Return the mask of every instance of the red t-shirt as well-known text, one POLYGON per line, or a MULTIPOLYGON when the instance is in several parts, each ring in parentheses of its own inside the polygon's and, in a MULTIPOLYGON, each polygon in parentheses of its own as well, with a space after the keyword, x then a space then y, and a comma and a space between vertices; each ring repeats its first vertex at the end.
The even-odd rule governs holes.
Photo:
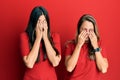
MULTIPOLYGON (((68 72, 65 77, 65 80, 100 80, 100 76, 101 74, 97 67, 95 60, 91 60, 89 57, 88 48, 87 44, 88 45, 86 42, 82 47, 80 53, 77 64, 73 72, 70 73, 68 72)), ((72 55, 73 51, 74 51, 75 47, 76 46, 74 42, 71 42, 67 44, 66 47, 65 52, 65 56, 70 55, 72 55)), ((101 53, 103 57, 106 57, 106 53, 104 48, 101 44, 101 40, 99 43, 99 45, 101 49, 101 53)))
MULTIPOLYGON (((32 69, 26 68, 25 77, 24 75, 24 80, 57 80, 57 79, 54 67, 51 65, 48 59, 48 57, 44 62, 43 59, 43 50, 41 49, 42 47, 42 45, 40 45, 40 61, 34 65, 34 67, 32 69)), ((23 33, 22 33, 20 37, 21 41, 21 52, 22 56, 25 56, 29 54, 30 50, 29 44, 29 40, 28 36, 26 32, 25 32, 23 33)), ((51 36, 53 40, 55 47, 59 52, 60 54, 61 52, 60 38, 58 34, 54 33, 51 35, 51 36)))

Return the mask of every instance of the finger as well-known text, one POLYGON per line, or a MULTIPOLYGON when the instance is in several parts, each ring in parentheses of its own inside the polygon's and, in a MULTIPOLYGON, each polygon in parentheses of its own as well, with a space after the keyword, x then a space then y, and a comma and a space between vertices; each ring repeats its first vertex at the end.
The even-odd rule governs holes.
POLYGON ((43 28, 43 24, 41 23, 39 23, 39 27, 42 28, 43 28))
POLYGON ((41 32, 41 28, 39 22, 37 25, 37 27, 41 32))
POLYGON ((90 31, 90 37, 94 37, 94 32, 92 31, 90 31))
POLYGON ((78 38, 84 39, 82 37, 84 36, 82 36, 84 32, 83 30, 78 36, 78 38))
POLYGON ((94 34, 91 30, 89 35, 91 39, 92 38, 94 37, 94 34))
POLYGON ((36 27, 39 28, 39 23, 37 23, 36 27))
POLYGON ((44 26, 45 30, 48 29, 47 23, 44 23, 44 26))
POLYGON ((85 30, 83 30, 80 34, 80 36, 83 36, 85 34, 85 30))
POLYGON ((44 26, 43 29, 44 32, 46 32, 46 26, 44 26))
POLYGON ((88 33, 85 31, 82 36, 84 40, 88 37, 88 33))
POLYGON ((90 33, 89 35, 90 41, 92 39, 92 35, 90 33))
POLYGON ((87 37, 86 31, 84 31, 80 33, 82 34, 79 35, 79 39, 80 37, 84 42, 87 37))
POLYGON ((43 28, 39 27, 39 30, 42 31, 42 29, 43 28))
POLYGON ((83 37, 83 36, 85 33, 85 31, 82 31, 79 35, 83 37))
POLYGON ((47 31, 48 28, 47 23, 45 27, 47 31))
POLYGON ((97 36, 96 35, 93 31, 91 32, 93 36, 97 36))
POLYGON ((85 40, 89 35, 86 31, 86 33, 84 37, 85 40))
POLYGON ((90 32, 89 39, 90 37, 90 40, 96 41, 97 39, 97 38, 94 32, 92 32, 94 31, 90 32))

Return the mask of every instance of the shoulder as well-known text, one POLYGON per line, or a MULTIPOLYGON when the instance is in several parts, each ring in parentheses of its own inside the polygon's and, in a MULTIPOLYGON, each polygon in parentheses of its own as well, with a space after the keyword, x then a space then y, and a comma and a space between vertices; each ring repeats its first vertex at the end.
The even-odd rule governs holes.
POLYGON ((75 40, 70 40, 66 42, 65 45, 65 56, 69 55, 73 55, 72 54, 75 48, 75 40))
POLYGON ((27 33, 26 32, 22 32, 20 35, 20 39, 24 39, 28 40, 29 38, 27 33))
POLYGON ((59 33, 51 33, 51 37, 54 42, 56 42, 60 41, 60 37, 59 33))
POLYGON ((52 38, 56 38, 60 37, 59 33, 57 33, 53 32, 52 34, 51 32, 51 36, 52 38))
POLYGON ((73 47, 75 46, 75 40, 70 40, 66 42, 65 45, 66 48, 73 47))

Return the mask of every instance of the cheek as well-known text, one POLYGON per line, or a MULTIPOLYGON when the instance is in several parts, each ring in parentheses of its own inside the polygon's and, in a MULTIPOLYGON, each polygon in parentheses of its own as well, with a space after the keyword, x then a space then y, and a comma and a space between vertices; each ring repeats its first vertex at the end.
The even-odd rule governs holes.
POLYGON ((78 34, 80 34, 83 30, 80 29, 78 34))
POLYGON ((85 30, 86 29, 80 29, 79 32, 81 32, 85 30))
POLYGON ((80 33, 83 31, 80 29, 79 32, 80 33))

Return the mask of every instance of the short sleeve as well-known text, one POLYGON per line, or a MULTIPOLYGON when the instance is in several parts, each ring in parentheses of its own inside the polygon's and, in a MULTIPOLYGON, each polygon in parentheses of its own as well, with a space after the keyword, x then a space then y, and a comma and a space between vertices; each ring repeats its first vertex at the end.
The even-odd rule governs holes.
POLYGON ((24 56, 28 55, 29 51, 30 51, 29 44, 29 40, 28 36, 26 32, 24 32, 20 34, 20 43, 21 55, 24 56))
POLYGON ((104 43, 101 41, 99 41, 99 45, 101 49, 101 53, 103 57, 107 58, 107 54, 104 43))
POLYGON ((61 53, 61 48, 60 37, 58 33, 52 33, 52 35, 51 36, 54 43, 55 48, 59 51, 60 55, 61 53))
POLYGON ((65 53, 64 51, 65 55, 65 56, 70 55, 72 55, 74 47, 74 44, 70 42, 67 42, 65 45, 65 53))

